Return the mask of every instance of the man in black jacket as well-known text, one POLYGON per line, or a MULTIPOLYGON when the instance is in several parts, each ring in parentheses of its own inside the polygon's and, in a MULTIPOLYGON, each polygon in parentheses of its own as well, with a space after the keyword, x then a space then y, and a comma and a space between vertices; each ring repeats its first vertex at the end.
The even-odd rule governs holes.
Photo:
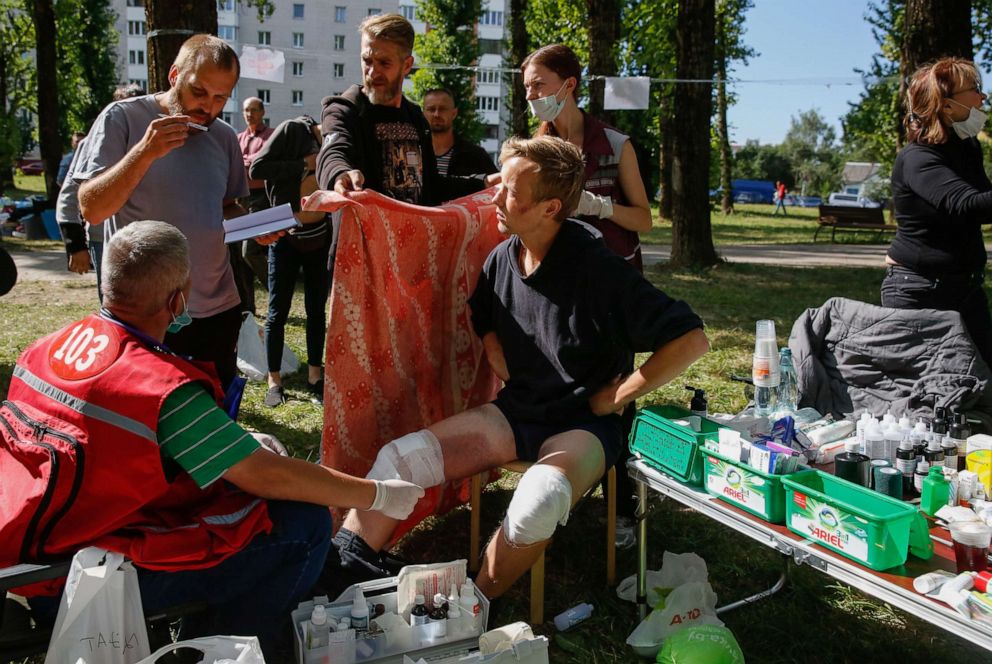
POLYGON ((433 147, 437 162, 439 173, 443 176, 451 175, 456 176, 481 173, 490 174, 498 171, 488 153, 480 146, 456 136, 454 129, 454 120, 458 114, 453 93, 449 89, 437 88, 426 91, 423 98, 423 109, 431 130, 433 147))
POLYGON ((368 188, 402 201, 422 205, 433 205, 478 191, 486 185, 485 174, 470 178, 442 177, 438 172, 429 126, 419 107, 405 98, 402 93, 403 80, 413 67, 414 31, 409 22, 397 13, 370 16, 360 25, 363 86, 354 85, 338 96, 323 99, 322 128, 324 139, 317 161, 317 179, 321 189, 332 189, 340 194, 368 188))

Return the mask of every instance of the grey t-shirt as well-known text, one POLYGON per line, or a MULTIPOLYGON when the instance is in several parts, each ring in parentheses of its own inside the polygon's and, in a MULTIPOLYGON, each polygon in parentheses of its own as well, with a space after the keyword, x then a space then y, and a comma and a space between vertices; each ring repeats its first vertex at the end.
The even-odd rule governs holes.
MULTIPOLYGON (((236 133, 231 126, 219 119, 210 124, 209 132, 191 135, 183 146, 156 160, 121 209, 104 223, 105 240, 109 240, 115 231, 135 220, 158 220, 173 224, 188 238, 190 250, 192 289, 188 304, 190 315, 195 318, 208 317, 236 306, 240 301, 232 274, 223 228, 223 201, 248 195, 247 180, 236 133)), ((88 180, 116 164, 142 139, 149 124, 162 114, 153 94, 112 103, 103 110, 94 123, 72 178, 77 182, 88 180)))
MULTIPOLYGON (((78 193, 79 183, 73 177, 86 141, 85 137, 78 145, 67 171, 65 179, 58 196, 55 210, 56 214, 56 221, 60 224, 66 223, 83 224, 78 204, 78 193)), ((87 222, 86 226, 87 240, 90 245, 103 242, 103 226, 99 225, 94 226, 87 222)))

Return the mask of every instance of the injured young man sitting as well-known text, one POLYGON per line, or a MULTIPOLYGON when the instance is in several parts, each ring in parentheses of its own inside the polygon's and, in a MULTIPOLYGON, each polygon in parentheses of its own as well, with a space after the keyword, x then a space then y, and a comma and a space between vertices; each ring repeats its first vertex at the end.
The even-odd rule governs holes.
MULTIPOLYGON (((499 597, 536 561, 559 524, 564 525, 574 504, 615 462, 624 444, 620 414, 626 405, 675 378, 709 349, 702 321, 686 303, 668 297, 605 246, 596 230, 568 216, 575 211, 583 188, 584 161, 580 149, 557 137, 508 140, 501 151, 501 182, 494 196, 500 230, 509 235, 488 257, 470 302, 473 326, 482 340, 490 365, 505 384, 493 402, 453 416, 388 443, 381 449, 367 478, 405 480, 425 488, 470 476, 515 460, 534 462, 520 479, 504 519, 485 550, 476 585, 489 598, 499 597), (639 369, 629 372, 634 352, 652 353, 639 369)), ((351 510, 334 538, 326 571, 344 585, 389 575, 381 554, 398 522, 380 512, 351 510)))

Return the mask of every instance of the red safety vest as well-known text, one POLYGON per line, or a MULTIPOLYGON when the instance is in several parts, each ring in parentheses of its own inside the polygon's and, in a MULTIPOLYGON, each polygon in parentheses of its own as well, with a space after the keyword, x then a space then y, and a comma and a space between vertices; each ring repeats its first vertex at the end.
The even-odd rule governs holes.
POLYGON ((213 566, 244 547, 258 534, 272 530, 265 501, 217 482, 201 490, 186 473, 176 468, 169 478, 162 462, 156 433, 160 411, 167 396, 183 384, 199 381, 219 400, 221 393, 217 378, 179 357, 149 347, 119 324, 94 314, 34 343, 21 355, 14 369, 8 397, 0 412, 0 565, 69 557, 82 547, 94 545, 122 553, 141 567, 160 570, 198 569, 213 566))

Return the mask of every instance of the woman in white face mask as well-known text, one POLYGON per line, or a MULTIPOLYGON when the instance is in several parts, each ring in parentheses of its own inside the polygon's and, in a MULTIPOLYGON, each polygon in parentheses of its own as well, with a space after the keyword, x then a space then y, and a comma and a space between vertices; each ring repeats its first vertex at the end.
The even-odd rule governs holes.
POLYGON ((987 257, 982 234, 982 225, 992 223, 992 184, 984 171, 982 150, 976 137, 984 130, 987 117, 984 108, 987 97, 982 91, 979 73, 972 62, 958 58, 944 58, 919 69, 913 76, 906 94, 907 115, 904 120, 907 143, 897 156, 892 173, 893 209, 899 228, 886 256, 887 274, 881 286, 882 306, 909 309, 933 308, 960 312, 971 337, 987 363, 992 364, 992 319, 982 286, 987 257))
POLYGON ((586 158, 586 187, 575 215, 599 229, 608 248, 642 271, 641 254, 638 233, 650 230, 652 225, 649 203, 634 151, 628 136, 579 109, 577 101, 582 68, 574 52, 564 45, 556 44, 543 47, 528 56, 521 67, 530 112, 542 122, 537 134, 547 134, 563 138, 582 150, 586 158))

